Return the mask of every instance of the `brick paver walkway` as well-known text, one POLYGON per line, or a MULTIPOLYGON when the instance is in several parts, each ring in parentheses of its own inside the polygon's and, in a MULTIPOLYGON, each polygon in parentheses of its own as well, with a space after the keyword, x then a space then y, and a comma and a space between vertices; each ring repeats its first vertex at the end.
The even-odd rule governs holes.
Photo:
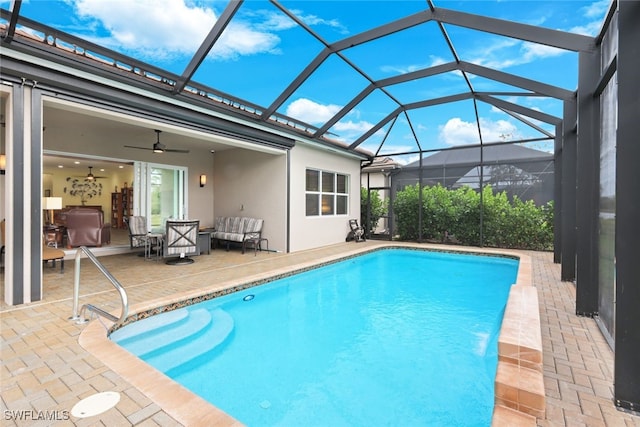
MULTIPOLYGON (((64 274, 49 268, 44 269, 44 301, 12 308, 0 302, 1 338, 1 395, 2 425, 13 426, 117 426, 175 426, 179 424, 152 401, 105 366, 78 344, 78 337, 84 326, 69 322, 74 271, 73 262, 67 261, 64 274), (80 400, 101 391, 118 391, 122 398, 115 408, 100 415, 83 419, 70 417, 69 411, 80 400), (58 420, 33 420, 39 417, 50 417, 58 420)), ((545 384, 547 397, 546 419, 537 421, 540 426, 640 426, 640 417, 616 410, 612 402, 613 355, 592 319, 575 317, 574 312, 575 297, 573 284, 559 281, 559 266, 553 264, 551 253, 527 252, 532 258, 534 286, 538 288, 544 353, 545 384)), ((355 243, 345 243, 315 250, 292 254, 263 253, 242 255, 237 251, 213 251, 211 255, 198 257, 192 266, 173 267, 145 260, 132 254, 103 257, 100 262, 126 287, 132 305, 162 296, 197 289, 205 283, 262 272, 311 261, 325 256, 350 250, 355 243)), ((82 260, 82 303, 89 301, 108 310, 117 310, 119 306, 117 295, 97 272, 82 260)), ((379 243, 367 242, 368 247, 379 243)))

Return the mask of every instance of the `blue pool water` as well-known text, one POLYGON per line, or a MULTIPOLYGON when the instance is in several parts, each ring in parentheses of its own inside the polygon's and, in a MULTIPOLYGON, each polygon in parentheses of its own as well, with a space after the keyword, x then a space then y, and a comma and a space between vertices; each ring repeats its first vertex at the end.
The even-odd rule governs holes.
POLYGON ((516 279, 518 262, 513 259, 408 250, 391 249, 374 252, 140 321, 122 328, 111 335, 113 340, 248 426, 490 426, 494 401, 494 381, 497 364, 497 339, 509 289, 516 279))

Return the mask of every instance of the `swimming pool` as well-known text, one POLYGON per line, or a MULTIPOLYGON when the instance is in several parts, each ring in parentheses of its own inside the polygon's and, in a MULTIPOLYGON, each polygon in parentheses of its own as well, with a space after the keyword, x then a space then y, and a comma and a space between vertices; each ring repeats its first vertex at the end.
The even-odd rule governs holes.
POLYGON ((196 393, 248 425, 360 425, 403 424, 489 425, 493 406, 493 383, 497 361, 496 340, 509 287, 514 282, 518 263, 514 259, 390 249, 353 258, 254 288, 137 322, 113 333, 112 338, 196 393), (196 340, 184 331, 188 324, 201 326, 194 335, 205 338, 206 350, 201 355, 191 347, 196 340), (156 325, 169 336, 162 337, 157 331, 144 331, 145 323, 156 325), (191 359, 185 363, 173 363, 186 358, 191 359))

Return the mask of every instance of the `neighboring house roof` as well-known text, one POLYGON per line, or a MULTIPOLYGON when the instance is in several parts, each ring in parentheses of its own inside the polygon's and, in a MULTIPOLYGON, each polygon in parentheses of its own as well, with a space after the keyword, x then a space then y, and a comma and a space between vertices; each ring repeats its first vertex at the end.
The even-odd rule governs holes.
MULTIPOLYGON (((552 161, 554 157, 553 153, 533 149, 519 145, 511 144, 502 144, 483 147, 482 159, 484 164, 509 163, 509 164, 544 161, 552 161)), ((464 148, 444 150, 422 159, 422 167, 459 166, 475 165, 479 163, 480 159, 480 146, 464 148)), ((405 166, 405 168, 416 168, 420 166, 419 160, 405 166)))
POLYGON ((402 168, 401 164, 388 157, 375 157, 371 163, 366 166, 362 168, 362 172, 374 173, 377 172, 383 172, 402 168))

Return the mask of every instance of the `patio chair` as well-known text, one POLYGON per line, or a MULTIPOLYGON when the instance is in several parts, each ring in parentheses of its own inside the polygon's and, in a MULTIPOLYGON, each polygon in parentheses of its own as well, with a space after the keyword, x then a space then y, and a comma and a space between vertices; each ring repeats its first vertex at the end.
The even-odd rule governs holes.
POLYGON ((179 265, 190 264, 195 261, 189 256, 200 255, 198 242, 199 220, 166 220, 166 228, 164 250, 164 257, 167 258, 166 264, 173 265, 179 265))
MULTIPOLYGON (((146 217, 142 216, 131 216, 123 218, 127 225, 129 233, 130 247, 132 249, 140 248, 145 249, 146 247, 148 237, 146 217)), ((140 256, 144 256, 144 252, 141 252, 140 256)))
POLYGON ((353 240, 356 242, 366 241, 364 229, 358 225, 357 219, 350 219, 349 222, 350 231, 349 232, 346 239, 347 242, 353 240))

